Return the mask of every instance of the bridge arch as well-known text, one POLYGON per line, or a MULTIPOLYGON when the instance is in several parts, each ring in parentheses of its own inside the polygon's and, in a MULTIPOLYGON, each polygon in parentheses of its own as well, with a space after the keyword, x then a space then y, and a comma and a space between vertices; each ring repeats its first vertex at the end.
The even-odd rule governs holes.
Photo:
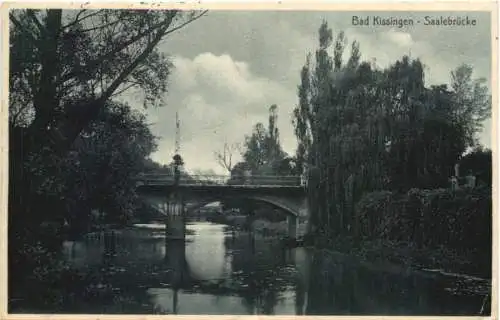
POLYGON ((287 216, 292 216, 295 218, 304 214, 300 211, 305 208, 300 208, 300 206, 294 203, 289 204, 286 200, 280 199, 275 199, 275 197, 269 196, 245 195, 247 196, 231 197, 217 196, 204 198, 200 199, 190 200, 190 202, 195 202, 195 204, 189 205, 187 208, 188 211, 191 211, 199 209, 211 203, 218 202, 222 202, 229 199, 239 199, 259 202, 273 206, 275 208, 283 210, 287 216))

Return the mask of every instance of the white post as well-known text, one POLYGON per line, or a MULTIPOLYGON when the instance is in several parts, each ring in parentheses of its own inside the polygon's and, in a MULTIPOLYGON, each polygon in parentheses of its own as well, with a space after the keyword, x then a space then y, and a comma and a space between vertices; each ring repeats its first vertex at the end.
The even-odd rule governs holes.
POLYGON ((297 217, 290 215, 287 216, 288 230, 288 237, 291 239, 296 239, 297 237, 297 217))

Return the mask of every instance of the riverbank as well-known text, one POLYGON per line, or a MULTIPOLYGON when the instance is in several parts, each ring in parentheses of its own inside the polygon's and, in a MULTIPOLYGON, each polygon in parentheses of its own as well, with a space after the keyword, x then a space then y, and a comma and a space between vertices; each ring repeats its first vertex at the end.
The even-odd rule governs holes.
MULTIPOLYGON (((236 229, 250 231, 256 234, 258 234, 264 237, 275 237, 285 239, 288 237, 288 225, 287 221, 283 221, 273 222, 263 219, 255 219, 249 225, 247 216, 229 216, 225 217, 223 221, 217 221, 217 223, 221 223, 229 226, 236 229)), ((297 235, 302 236, 305 232, 305 224, 299 222, 297 235)))
POLYGON ((491 282, 491 263, 488 265, 481 264, 474 258, 480 255, 476 252, 470 252, 467 254, 460 254, 445 247, 441 247, 432 249, 428 248, 418 248, 410 243, 384 241, 380 240, 364 241, 356 243, 351 239, 344 237, 332 241, 328 244, 306 245, 306 247, 312 248, 318 250, 325 250, 332 253, 350 255, 367 262, 388 266, 397 266, 402 269, 446 274, 463 275, 464 277, 487 280, 491 282))
MULTIPOLYGON (((330 257, 332 261, 343 261, 353 263, 361 266, 374 272, 381 272, 398 276, 409 277, 407 276, 416 275, 424 279, 446 283, 446 291, 457 297, 478 297, 477 316, 488 316, 491 312, 491 278, 483 278, 469 274, 448 272, 442 269, 429 269, 424 266, 399 260, 392 260, 388 259, 389 256, 396 257, 394 253, 391 255, 380 255, 377 259, 358 250, 352 250, 343 252, 330 248, 320 248, 316 246, 307 246, 306 248, 330 257)), ((398 257, 403 259, 403 254, 398 257)), ((364 251, 369 253, 369 250, 364 251)))
POLYGON ((419 250, 403 244, 385 244, 378 242, 365 243, 347 248, 345 241, 332 246, 305 246, 307 249, 325 253, 335 259, 341 258, 346 261, 355 261, 367 268, 401 275, 417 274, 425 278, 438 279, 453 279, 454 285, 447 290, 455 296, 477 296, 482 297, 482 304, 478 306, 478 315, 485 316, 491 313, 491 274, 482 274, 475 269, 473 262, 451 252, 444 248, 440 250, 419 250))

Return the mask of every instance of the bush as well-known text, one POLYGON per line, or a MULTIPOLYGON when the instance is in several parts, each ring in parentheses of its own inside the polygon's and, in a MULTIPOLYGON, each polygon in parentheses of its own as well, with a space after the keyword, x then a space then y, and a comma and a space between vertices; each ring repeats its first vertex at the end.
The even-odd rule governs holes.
POLYGON ((382 223, 383 215, 387 210, 392 199, 393 194, 389 191, 377 191, 365 195, 357 204, 355 210, 355 223, 356 236, 365 239, 374 237, 374 236, 383 234, 383 225, 382 223))
MULTIPOLYGON (((9 292, 9 299, 20 300, 20 308, 25 306, 37 310, 50 310, 61 307, 79 291, 83 291, 85 284, 82 277, 65 262, 60 255, 49 251, 39 244, 37 245, 29 245, 19 246, 23 249, 16 253, 17 261, 23 263, 22 279, 17 276, 15 283, 9 278, 10 285, 9 292)), ((12 270, 15 275, 20 270, 12 270)), ((14 307, 10 304, 9 308, 14 307)), ((11 313, 16 310, 10 310, 11 313)))
POLYGON ((492 197, 491 188, 484 187, 471 190, 465 189, 454 191, 447 189, 437 189, 429 190, 411 189, 405 194, 395 194, 388 191, 378 191, 365 195, 358 203, 356 207, 355 224, 360 232, 356 237, 367 240, 383 240, 390 241, 407 242, 421 248, 436 248, 445 247, 474 257, 478 263, 489 264, 491 260, 492 230, 492 197))

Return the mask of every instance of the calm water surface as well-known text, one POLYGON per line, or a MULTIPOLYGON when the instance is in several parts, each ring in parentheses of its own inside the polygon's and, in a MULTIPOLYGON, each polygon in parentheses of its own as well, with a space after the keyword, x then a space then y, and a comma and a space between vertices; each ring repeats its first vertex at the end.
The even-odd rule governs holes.
POLYGON ((253 237, 247 233, 232 233, 226 226, 201 222, 188 225, 189 234, 187 245, 166 245, 161 226, 143 226, 139 229, 117 231, 116 244, 100 239, 93 239, 65 244, 65 254, 74 266, 93 275, 97 293, 68 307, 64 312, 79 313, 207 314, 339 315, 344 314, 367 315, 478 315, 484 296, 470 291, 484 285, 484 281, 427 273, 414 273, 395 267, 371 265, 346 256, 300 248, 284 251, 275 239, 253 237))

